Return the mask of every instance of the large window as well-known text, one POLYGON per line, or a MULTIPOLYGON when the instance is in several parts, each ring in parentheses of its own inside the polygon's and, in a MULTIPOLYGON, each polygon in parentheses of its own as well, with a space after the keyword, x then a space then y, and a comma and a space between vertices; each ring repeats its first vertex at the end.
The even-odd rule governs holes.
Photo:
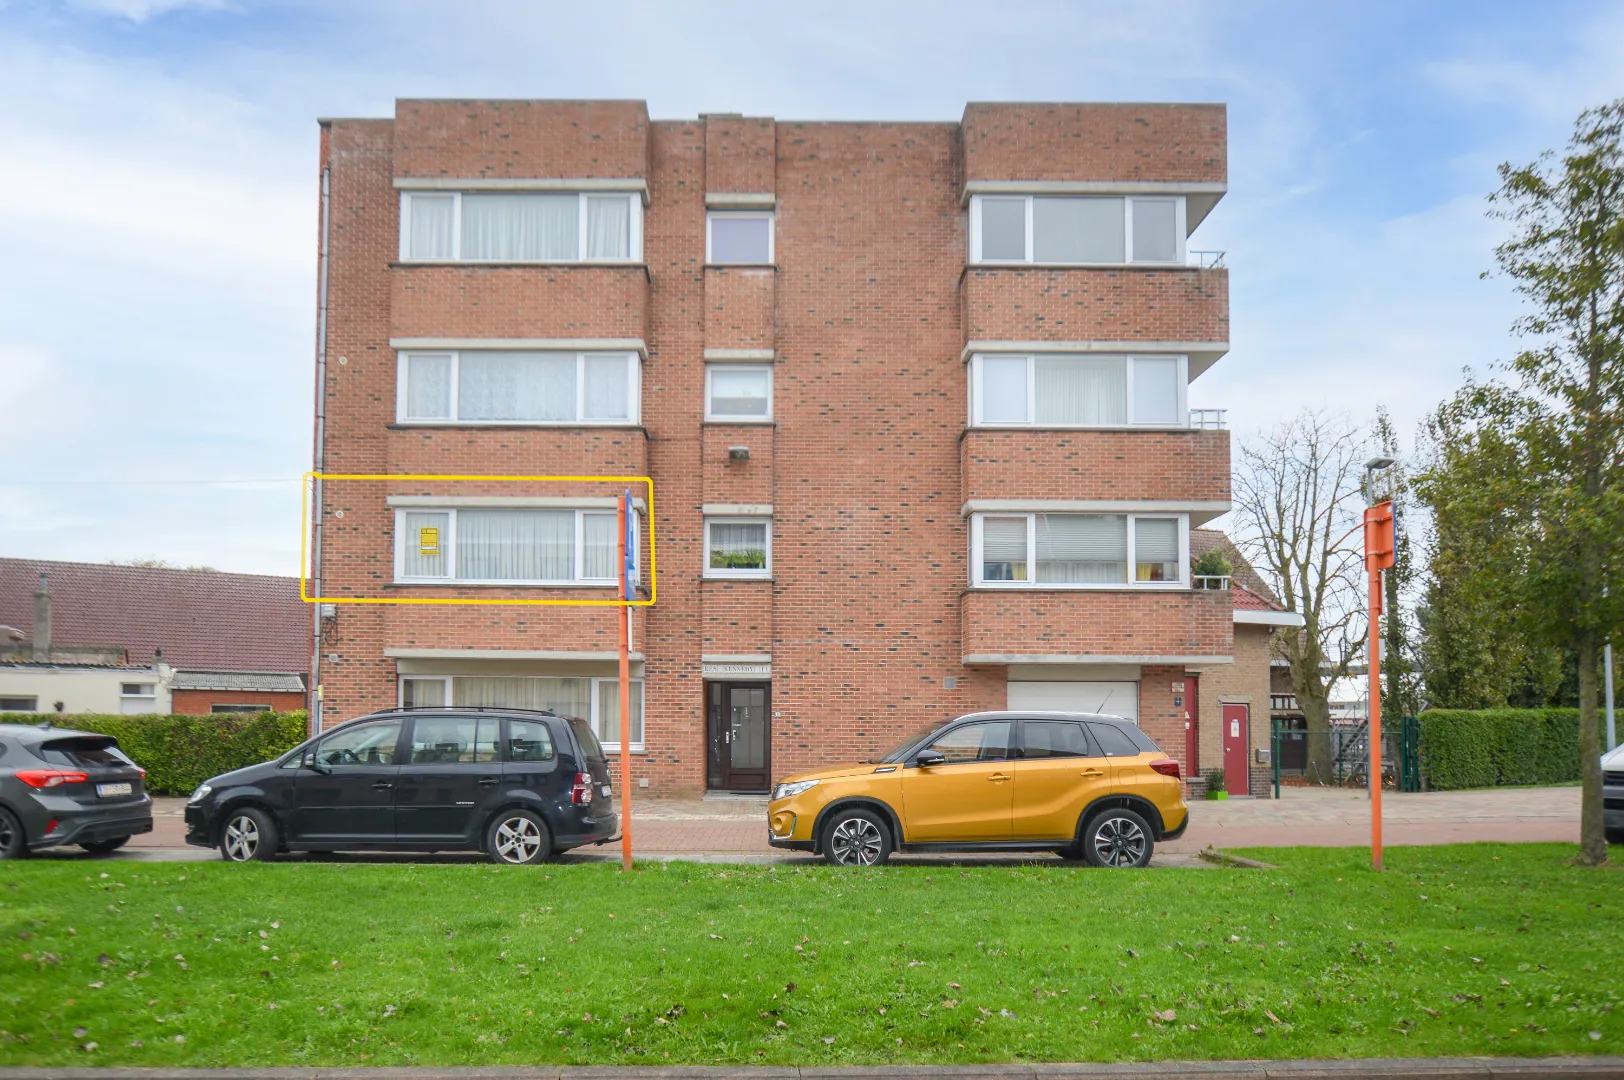
POLYGON ((971 201, 971 263, 1089 264, 1182 263, 1185 256, 1185 201, 1183 196, 1089 196, 977 195, 971 201))
POLYGON ((971 423, 976 426, 1101 427, 1120 426, 1188 427, 1186 406, 1187 358, 1180 356, 1014 355, 976 355, 972 357, 970 368, 971 423))
POLYGON ((540 193, 410 192, 402 194, 400 258, 413 261, 547 262, 610 261, 632 262, 641 258, 641 201, 637 193, 540 193))
POLYGON ((706 560, 703 576, 713 578, 765 578, 771 576, 771 520, 766 518, 730 517, 705 519, 706 541, 706 560))
POLYGON ((978 587, 1052 586, 1057 587, 1183 587, 1186 582, 1187 519, 1180 515, 1081 514, 1077 513, 979 513, 971 518, 972 584, 978 587))
MULTIPOLYGON (((605 750, 618 753, 620 741, 618 678, 519 676, 435 676, 406 676, 400 679, 400 703, 407 707, 475 707, 543 710, 588 721, 605 750)), ((630 720, 632 752, 642 752, 644 735, 643 680, 630 680, 630 720)), ((551 756, 550 741, 547 756, 551 756)))
POLYGON ((727 363, 706 365, 706 419, 742 422, 764 422, 772 419, 772 398, 773 370, 770 365, 744 365, 727 363))
POLYGON ((395 580, 407 583, 462 583, 538 585, 613 585, 617 578, 617 514, 614 510, 511 507, 403 507, 396 510, 396 543, 395 580))
POLYGON ((753 265, 772 264, 774 256, 774 215, 770 212, 736 212, 714 211, 707 214, 707 263, 721 265, 753 265))
POLYGON ((404 423, 627 425, 639 421, 639 365, 636 353, 550 352, 508 350, 468 351, 400 352, 398 364, 397 420, 404 423))

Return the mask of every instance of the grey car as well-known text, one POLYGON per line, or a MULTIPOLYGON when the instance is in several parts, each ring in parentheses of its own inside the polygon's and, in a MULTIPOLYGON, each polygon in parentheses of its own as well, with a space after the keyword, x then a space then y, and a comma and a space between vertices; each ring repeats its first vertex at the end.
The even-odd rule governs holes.
POLYGON ((1624 844, 1624 743, 1602 756, 1603 780, 1603 816, 1606 839, 1612 844, 1624 844))
POLYGON ((47 723, 35 726, 0 723, 0 859, 25 857, 34 850, 75 844, 96 855, 122 847, 131 836, 153 830, 152 803, 144 787, 145 772, 120 750, 116 738, 100 734, 57 728, 47 723))

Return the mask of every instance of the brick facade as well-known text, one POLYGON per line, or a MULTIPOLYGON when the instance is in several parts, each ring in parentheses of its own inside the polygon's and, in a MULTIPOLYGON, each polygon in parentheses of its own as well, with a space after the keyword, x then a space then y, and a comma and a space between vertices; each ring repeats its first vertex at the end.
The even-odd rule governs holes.
MULTIPOLYGON (((962 123, 794 123, 733 115, 651 122, 641 102, 398 101, 394 119, 324 122, 322 164, 331 180, 323 470, 328 473, 475 475, 651 475, 655 484, 659 603, 633 613, 633 650, 644 685, 645 739, 633 771, 657 792, 694 792, 708 785, 707 679, 770 666, 772 775, 871 753, 916 728, 958 713, 1006 705, 1007 665, 964 658, 1017 655, 1025 662, 1129 664, 1139 673, 1138 720, 1173 756, 1183 759, 1182 714, 1171 689, 1188 664, 1215 682, 1245 635, 1233 635, 1228 593, 1134 589, 993 591, 969 588, 969 500, 1110 500, 1208 519, 1230 500, 1228 432, 1187 430, 967 430, 966 344, 978 340, 1176 344, 1222 352, 1229 336, 1227 272, 1184 267, 967 267, 968 181, 1152 185, 1212 201, 1226 178, 1225 112, 1221 106, 969 105, 962 123), (640 353, 640 415, 623 426, 417 424, 398 419, 397 341, 630 342, 640 353), (640 256, 625 264, 417 264, 400 258, 402 190, 433 182, 440 189, 635 190, 642 203, 640 256), (705 507, 771 507, 771 580, 706 578, 705 507), (773 364, 772 421, 756 424, 705 421, 706 359, 773 364), (706 266, 706 206, 757 206, 772 197, 773 265, 706 266)), ((325 624, 321 678, 326 725, 397 701, 401 677, 520 675, 574 679, 612 676, 618 616, 613 608, 343 605, 325 624)), ((601 498, 613 487, 426 481, 328 482, 320 509, 320 583, 324 596, 484 599, 612 596, 608 589, 396 584, 393 498, 601 498)), ((1254 714, 1267 727, 1267 685, 1254 714)))
POLYGON ((172 690, 171 695, 171 711, 176 714, 210 714, 215 705, 257 705, 269 711, 286 712, 306 709, 306 695, 302 692, 185 690, 172 690))

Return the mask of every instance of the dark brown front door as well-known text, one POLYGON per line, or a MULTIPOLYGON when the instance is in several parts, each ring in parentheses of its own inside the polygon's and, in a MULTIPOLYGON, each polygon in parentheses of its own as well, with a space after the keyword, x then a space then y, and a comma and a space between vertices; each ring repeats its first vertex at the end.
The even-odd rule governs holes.
POLYGON ((709 744, 707 786, 711 790, 766 791, 771 784, 770 739, 771 684, 767 682, 711 682, 706 684, 708 740, 709 744))

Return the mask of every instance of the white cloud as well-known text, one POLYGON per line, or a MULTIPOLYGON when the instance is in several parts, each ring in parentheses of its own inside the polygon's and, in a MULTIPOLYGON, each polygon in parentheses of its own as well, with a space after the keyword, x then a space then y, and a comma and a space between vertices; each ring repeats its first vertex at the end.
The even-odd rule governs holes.
POLYGON ((185 9, 216 11, 224 9, 228 6, 225 0, 70 0, 70 6, 84 11, 123 18, 139 24, 158 16, 185 9))

